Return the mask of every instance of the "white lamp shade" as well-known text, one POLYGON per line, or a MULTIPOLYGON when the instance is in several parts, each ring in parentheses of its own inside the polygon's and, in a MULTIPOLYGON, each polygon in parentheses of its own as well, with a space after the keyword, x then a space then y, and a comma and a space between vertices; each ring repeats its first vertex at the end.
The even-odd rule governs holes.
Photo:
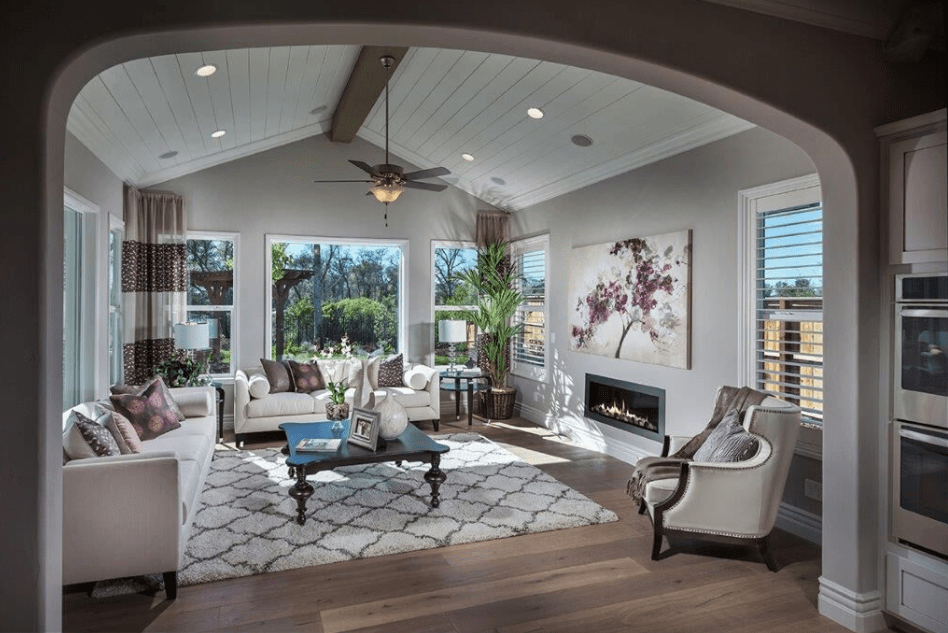
POLYGON ((174 325, 174 337, 175 345, 178 349, 193 350, 207 349, 209 346, 209 327, 208 323, 197 323, 190 322, 186 323, 178 323, 174 325))
POLYGON ((467 341, 467 322, 463 320, 441 320, 439 323, 439 340, 448 343, 458 343, 467 341))
POLYGON ((219 324, 219 320, 215 318, 210 318, 206 320, 209 328, 209 339, 215 339, 219 338, 218 328, 219 324))

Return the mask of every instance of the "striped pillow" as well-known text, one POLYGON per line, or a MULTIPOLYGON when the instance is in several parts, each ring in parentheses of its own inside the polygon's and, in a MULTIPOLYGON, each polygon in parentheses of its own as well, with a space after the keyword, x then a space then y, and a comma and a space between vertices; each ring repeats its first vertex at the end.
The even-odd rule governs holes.
POLYGON ((743 461, 755 455, 759 448, 759 441, 755 436, 745 430, 740 422, 740 413, 735 409, 730 409, 695 454, 693 458, 695 462, 715 463, 743 461))

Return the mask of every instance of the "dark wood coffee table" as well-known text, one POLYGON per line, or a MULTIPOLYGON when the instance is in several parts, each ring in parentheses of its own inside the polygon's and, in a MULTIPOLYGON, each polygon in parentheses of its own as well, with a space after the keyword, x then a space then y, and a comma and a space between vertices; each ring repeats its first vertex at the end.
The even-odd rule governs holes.
POLYGON ((306 479, 307 475, 344 466, 386 462, 419 461, 431 463, 431 468, 423 477, 431 486, 431 506, 439 507, 439 488, 447 477, 440 467, 441 455, 449 451, 449 447, 436 442, 410 424, 398 438, 388 441, 386 447, 375 452, 347 443, 344 439, 349 435, 349 420, 343 420, 341 429, 332 430, 333 422, 328 421, 293 423, 285 423, 278 425, 286 434, 289 451, 286 463, 289 468, 289 475, 296 478, 296 484, 289 489, 289 495, 297 501, 297 522, 301 525, 305 524, 306 501, 316 490, 306 479), (344 440, 337 452, 296 453, 295 447, 302 438, 328 438, 339 437, 344 440))

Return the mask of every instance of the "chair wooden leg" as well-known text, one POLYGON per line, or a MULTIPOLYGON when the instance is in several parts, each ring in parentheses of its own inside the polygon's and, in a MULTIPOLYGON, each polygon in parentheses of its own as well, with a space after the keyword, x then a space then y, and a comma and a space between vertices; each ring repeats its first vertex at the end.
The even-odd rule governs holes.
POLYGON ((656 525, 654 532, 654 536, 652 552, 651 558, 656 561, 659 560, 659 556, 662 544, 663 535, 660 528, 656 525))
POLYGON ((778 570, 770 548, 770 534, 761 540, 758 545, 760 553, 768 568, 772 572, 777 572, 778 570))
POLYGON ((439 430, 439 420, 435 419, 436 420, 432 420, 433 424, 433 430, 436 432, 440 431, 439 430))
POLYGON ((175 600, 177 596, 177 571, 163 572, 163 577, 166 593, 167 600, 175 600))

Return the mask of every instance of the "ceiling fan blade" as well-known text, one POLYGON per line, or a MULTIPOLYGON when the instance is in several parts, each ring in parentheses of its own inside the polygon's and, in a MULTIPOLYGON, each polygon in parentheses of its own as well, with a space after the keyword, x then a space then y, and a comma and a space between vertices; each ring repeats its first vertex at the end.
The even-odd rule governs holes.
POLYGON ((350 163, 373 176, 379 176, 380 174, 372 167, 366 163, 361 161, 349 160, 350 163))
POLYGON ((319 183, 372 183, 375 181, 369 180, 316 180, 312 182, 319 183))
POLYGON ((430 191, 441 191, 447 188, 447 185, 436 184, 411 181, 407 181, 404 183, 404 187, 409 188, 420 189, 430 191))
POLYGON ((448 175, 452 172, 442 166, 434 168, 408 173, 403 175, 404 180, 415 180, 434 177, 438 177, 448 175))

